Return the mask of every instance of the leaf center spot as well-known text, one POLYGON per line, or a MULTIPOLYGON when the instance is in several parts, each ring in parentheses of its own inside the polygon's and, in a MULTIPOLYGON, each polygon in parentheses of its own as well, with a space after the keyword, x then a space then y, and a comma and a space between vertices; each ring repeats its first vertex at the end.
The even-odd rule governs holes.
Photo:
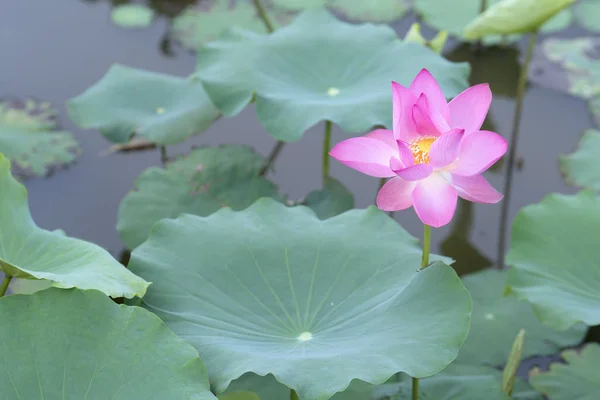
POLYGON ((165 111, 166 110, 162 107, 157 107, 156 110, 156 114, 160 115, 164 113, 165 111))
POLYGON ((495 318, 494 314, 490 313, 486 313, 484 316, 485 319, 488 320, 494 320, 495 318))
POLYGON ((327 94, 331 97, 335 97, 339 95, 340 94, 340 90, 338 88, 334 87, 330 87, 327 91, 327 94))
POLYGON ((300 341, 304 342, 309 341, 313 339, 313 336, 311 332, 303 332, 296 338, 300 341))

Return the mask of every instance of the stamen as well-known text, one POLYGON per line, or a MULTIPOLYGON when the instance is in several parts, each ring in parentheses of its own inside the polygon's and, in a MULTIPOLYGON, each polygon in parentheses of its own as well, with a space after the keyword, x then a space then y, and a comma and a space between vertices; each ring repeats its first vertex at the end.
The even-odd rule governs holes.
POLYGON ((430 162, 429 152, 432 145, 438 137, 432 136, 423 136, 418 139, 411 142, 409 146, 410 150, 414 156, 414 160, 415 164, 421 164, 430 162))

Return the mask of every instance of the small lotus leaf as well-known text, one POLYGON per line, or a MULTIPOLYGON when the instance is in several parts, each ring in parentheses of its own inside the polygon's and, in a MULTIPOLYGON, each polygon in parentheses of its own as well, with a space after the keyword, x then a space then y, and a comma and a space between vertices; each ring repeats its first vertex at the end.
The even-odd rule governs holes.
POLYGON ((148 169, 137 179, 135 189, 125 197, 119 208, 117 228, 124 244, 130 249, 135 248, 147 238, 154 224, 163 218, 174 218, 185 213, 203 216, 209 215, 223 207, 229 207, 239 210, 247 207, 260 197, 277 197, 277 187, 272 183, 258 174, 264 159, 248 147, 236 145, 226 145, 219 147, 208 147, 195 149, 188 155, 168 164, 166 169, 154 167, 148 169))
POLYGON ((258 35, 247 31, 235 30, 215 42, 209 43, 198 52, 197 74, 214 104, 227 116, 236 115, 251 101, 255 92, 258 118, 272 136, 283 141, 299 140, 307 129, 323 120, 333 121, 348 133, 364 132, 376 125, 391 126, 391 81, 395 80, 407 86, 422 68, 428 68, 438 81, 447 96, 454 96, 467 87, 468 65, 449 62, 431 50, 415 43, 401 42, 390 26, 352 25, 339 21, 323 9, 312 9, 304 12, 291 24, 268 35, 258 35))
POLYGON ((325 186, 322 190, 311 192, 305 199, 303 204, 312 209, 320 219, 325 219, 334 216, 351 209, 354 207, 354 196, 346 187, 334 178, 327 178, 325 186))
POLYGON ((579 324, 566 331, 557 331, 541 323, 535 316, 529 303, 517 300, 514 296, 505 297, 504 292, 508 272, 490 269, 463 276, 463 283, 471 294, 473 301, 473 309, 471 326, 469 334, 459 353, 457 362, 464 364, 475 365, 480 364, 498 366, 505 364, 509 356, 514 339, 521 329, 526 330, 526 344, 523 350, 522 358, 526 358, 536 355, 547 355, 554 354, 563 348, 579 344, 585 336, 587 329, 585 325, 579 324))
POLYGON ((442 369, 454 359, 467 333, 470 319, 471 299, 453 269, 438 262, 419 272, 421 252, 416 240, 385 214, 374 207, 364 210, 353 210, 325 220, 319 220, 312 211, 303 206, 287 207, 273 199, 263 198, 244 211, 221 210, 207 217, 185 215, 175 220, 163 220, 156 224, 148 240, 133 251, 129 266, 131 270, 155 281, 143 304, 156 313, 178 334, 196 347, 207 366, 210 379, 217 392, 225 390, 231 381, 250 371, 259 375, 273 374, 277 380, 296 391, 300 399, 324 400, 345 389, 353 379, 375 384, 383 383, 396 372, 404 371, 415 377, 429 376, 442 369))
POLYGON ((154 11, 149 7, 139 4, 123 4, 115 7, 111 13, 111 18, 114 24, 126 28, 137 28, 146 27, 150 25, 154 16, 154 11))
POLYGON ((600 261, 598 243, 600 235, 600 199, 595 192, 588 190, 573 196, 554 194, 545 197, 540 203, 523 208, 514 220, 510 250, 507 256, 507 264, 512 265, 508 280, 509 289, 520 299, 525 299, 531 303, 538 318, 543 322, 558 329, 565 329, 580 321, 589 326, 600 325, 600 291, 597 290, 600 285, 600 261))
POLYGON ((49 131, 57 128, 57 118, 58 112, 49 102, 39 101, 29 98, 24 100, 16 99, 7 99, 0 101, 0 125, 10 126, 16 129, 28 131, 49 131))
POLYGON ((77 97, 68 101, 69 117, 82 128, 98 129, 110 141, 116 143, 126 143, 136 134, 152 142, 163 145, 175 144, 183 141, 193 135, 201 133, 209 127, 219 114, 208 98, 201 84, 193 80, 126 67, 115 63, 100 81, 77 97))
POLYGON ((596 0, 580 0, 574 5, 573 10, 574 16, 578 23, 587 30, 596 33, 600 33, 600 24, 598 23, 600 20, 600 1, 596 0))
POLYGON ((93 244, 39 228, 34 222, 28 210, 26 189, 11 176, 9 161, 0 153, 0 222, 0 269, 9 275, 19 278, 29 278, 52 280, 54 286, 65 288, 96 289, 114 297, 126 297, 143 296, 149 283, 131 273, 103 249, 93 244))
POLYGON ((600 192, 600 131, 594 130, 587 130, 584 134, 579 144, 577 151, 566 156, 561 156, 560 161, 561 171, 565 174, 567 181, 578 186, 588 187, 600 192))
POLYGON ((0 299, 0 350, 3 356, 0 362, 0 386, 3 400, 43 399, 47 400, 76 399, 150 400, 211 400, 216 398, 210 393, 206 371, 194 348, 172 333, 158 317, 139 307, 119 306, 98 291, 87 291, 50 289, 31 295, 13 295, 0 299))
POLYGON ((596 343, 589 343, 579 353, 573 350, 564 351, 561 356, 567 364, 557 363, 551 364, 550 370, 546 372, 532 371, 530 379, 532 386, 540 392, 545 394, 552 400, 595 400, 600 398, 600 345, 596 343))
POLYGON ((528 33, 536 31, 545 23, 565 8, 572 4, 575 0, 503 0, 492 5, 465 27, 464 34, 465 38, 469 40, 476 40, 485 36, 497 34, 503 35, 514 34, 528 33))

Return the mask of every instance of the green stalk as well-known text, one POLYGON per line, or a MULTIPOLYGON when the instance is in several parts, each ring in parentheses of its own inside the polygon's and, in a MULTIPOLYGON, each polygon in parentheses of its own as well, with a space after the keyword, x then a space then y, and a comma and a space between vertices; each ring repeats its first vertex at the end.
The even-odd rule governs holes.
POLYGON ((260 176, 264 176, 272 166, 281 151, 286 143, 282 141, 278 141, 269 154, 269 155, 266 162, 265 163, 261 168, 260 172, 260 176))
POLYGON ((484 13, 488 7, 487 0, 481 0, 480 7, 480 13, 484 13))
POLYGON ((296 390, 290 389, 290 400, 299 400, 299 398, 296 392, 294 391, 296 390))
POLYGON ((161 145, 160 148, 160 152, 161 162, 163 165, 164 166, 167 164, 168 160, 167 148, 165 145, 161 145))
POLYGON ((504 268, 504 254, 506 246, 506 241, 508 221, 508 215, 511 197, 513 176, 517 145, 519 134, 519 130, 522 114, 523 101, 527 80, 528 72, 536 42, 537 38, 537 31, 530 33, 529 41, 524 64, 521 70, 518 83, 514 117, 512 131, 510 139, 505 178, 504 191, 504 199, 502 205, 500 221, 500 230, 497 251, 497 258, 496 267, 500 269, 504 268))
POLYGON ((0 285, 0 297, 3 297, 5 294, 10 283, 12 279, 12 276, 6 275, 5 276, 1 284, 0 285))
POLYGON ((329 169, 330 159, 329 154, 331 143, 331 137, 332 125, 331 121, 325 121, 325 127, 323 147, 322 175, 323 179, 323 185, 325 185, 329 175, 329 169))
POLYGON ((253 0, 253 2, 258 13, 269 33, 273 32, 275 30, 274 26, 270 20, 262 3, 261 0, 253 0))
POLYGON ((412 400, 418 400, 419 398, 419 379, 417 378, 412 378, 412 400))

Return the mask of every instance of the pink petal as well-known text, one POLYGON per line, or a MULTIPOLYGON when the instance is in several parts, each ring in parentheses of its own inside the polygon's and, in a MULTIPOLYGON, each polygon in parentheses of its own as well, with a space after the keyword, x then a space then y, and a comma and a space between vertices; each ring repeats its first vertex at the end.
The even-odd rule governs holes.
POLYGON ((492 98, 492 94, 488 84, 478 84, 467 89, 451 100, 449 104, 450 114, 450 127, 455 128, 464 128, 467 133, 473 132, 480 129, 488 112, 492 98))
POLYGON ((386 211, 396 211, 405 209, 412 206, 412 192, 416 184, 413 182, 405 181, 398 177, 394 177, 384 184, 377 196, 376 202, 379 209, 386 211))
POLYGON ((395 169, 393 165, 391 166, 393 171, 400 177, 405 180, 410 181, 417 181, 422 180, 430 176, 433 172, 433 167, 429 164, 418 164, 405 168, 399 170, 395 169))
POLYGON ((470 176, 479 174, 486 170, 505 154, 507 147, 507 141, 502 137, 496 133, 488 131, 477 131, 465 135, 460 146, 458 158, 448 169, 449 172, 459 175, 470 176))
POLYGON ((394 135, 397 140, 402 140, 406 142, 409 142, 420 137, 415 128, 412 115, 412 109, 417 100, 417 98, 406 88, 396 82, 392 82, 393 117, 393 129, 394 135))
POLYGON ((440 227, 449 223, 454 215, 457 203, 457 192, 441 175, 436 173, 418 183, 412 194, 415 211, 422 222, 433 227, 440 227))
POLYGON ((397 144, 392 131, 385 129, 377 129, 373 131, 363 136, 363 137, 367 137, 375 139, 385 143, 392 148, 395 149, 397 148, 397 144))
POLYGON ((482 203, 493 204, 499 202, 503 197, 503 195, 495 190, 482 175, 467 176, 461 176, 451 174, 450 182, 457 191, 459 196, 464 199, 469 201, 482 203))
POLYGON ((434 168, 442 168, 450 164, 455 161, 458 155, 461 141, 464 135, 464 129, 455 128, 440 136, 432 145, 430 149, 430 162, 434 168))
POLYGON ((421 94, 412 110, 415 127, 416 131, 421 135, 438 136, 450 129, 448 124, 437 110, 430 105, 429 100, 425 94, 421 94))
POLYGON ((439 112, 446 122, 450 120, 450 113, 448 105, 442 91, 434 77, 429 72, 427 69, 422 69, 413 81, 409 89, 417 98, 422 94, 425 94, 428 98, 431 106, 439 112))
POLYGON ((374 138, 368 136, 347 139, 335 145, 329 153, 331 156, 344 164, 365 174, 376 177, 391 177, 396 174, 390 169, 390 159, 394 157, 398 158, 399 156, 397 147, 392 147, 385 142, 374 138))
POLYGON ((414 165, 414 157, 412 153, 408 144, 408 143, 401 141, 397 141, 397 143, 399 154, 399 159, 402 165, 402 168, 405 168, 414 165))

